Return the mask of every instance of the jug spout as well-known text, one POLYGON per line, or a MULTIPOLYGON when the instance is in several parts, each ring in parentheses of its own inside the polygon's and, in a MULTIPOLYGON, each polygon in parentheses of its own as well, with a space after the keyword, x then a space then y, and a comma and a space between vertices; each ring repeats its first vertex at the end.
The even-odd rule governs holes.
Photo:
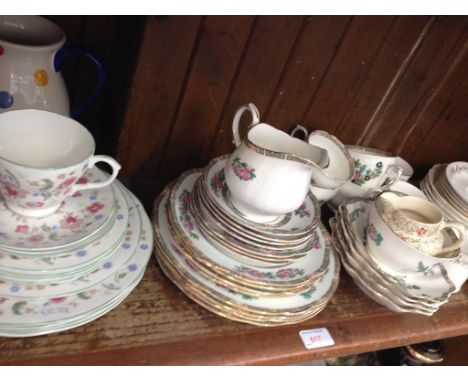
POLYGON ((245 140, 248 147, 254 149, 256 152, 264 155, 289 161, 295 161, 314 168, 323 168, 327 167, 329 160, 327 151, 322 148, 309 144, 299 139, 292 137, 284 132, 264 123, 260 123, 250 129, 245 140))

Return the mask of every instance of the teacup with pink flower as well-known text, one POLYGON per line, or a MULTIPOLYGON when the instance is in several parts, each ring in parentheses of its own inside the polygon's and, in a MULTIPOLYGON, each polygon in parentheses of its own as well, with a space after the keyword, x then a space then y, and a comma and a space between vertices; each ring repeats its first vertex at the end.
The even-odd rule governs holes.
POLYGON ((83 190, 99 188, 110 185, 117 175, 121 167, 113 158, 101 155, 94 155, 95 141, 87 129, 75 120, 58 114, 39 110, 15 110, 0 114, 0 191, 8 208, 15 213, 26 216, 39 218, 47 216, 55 212, 67 197, 75 195, 83 190), (97 162, 107 162, 112 168, 112 174, 105 180, 94 182, 83 182, 83 174, 97 162))

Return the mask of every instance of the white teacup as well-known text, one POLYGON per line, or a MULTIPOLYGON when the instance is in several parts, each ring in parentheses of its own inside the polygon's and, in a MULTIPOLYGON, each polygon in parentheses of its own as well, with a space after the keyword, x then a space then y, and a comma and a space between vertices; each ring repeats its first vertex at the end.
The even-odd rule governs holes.
POLYGON ((394 165, 398 166, 401 170, 401 179, 406 181, 413 175, 413 170, 409 163, 402 158, 391 153, 371 148, 359 146, 346 145, 347 150, 353 159, 355 170, 354 176, 352 180, 353 183, 361 187, 367 187, 372 180, 380 178, 389 166, 394 165))
POLYGON ((18 214, 37 218, 44 217, 53 213, 58 209, 65 198, 80 190, 99 188, 107 186, 115 179, 121 167, 113 158, 101 155, 94 155, 95 147, 95 142, 92 136, 86 128, 74 120, 51 112, 36 110, 15 110, 0 114, 0 191, 4 197, 7 207, 12 211, 18 214), (113 172, 109 178, 100 182, 80 184, 80 177, 97 162, 107 162, 112 168, 113 172))
MULTIPOLYGON (((391 164, 382 175, 378 178, 373 179, 361 187, 354 183, 350 182, 345 183, 331 199, 330 201, 333 206, 337 207, 346 200, 358 197, 365 198, 370 197, 374 194, 381 192, 384 189, 389 189, 404 192, 412 186, 404 182, 400 181, 401 175, 401 168, 391 164), (399 190, 403 187, 405 190, 399 190)), ((421 191, 416 190, 414 191, 423 195, 421 191)))

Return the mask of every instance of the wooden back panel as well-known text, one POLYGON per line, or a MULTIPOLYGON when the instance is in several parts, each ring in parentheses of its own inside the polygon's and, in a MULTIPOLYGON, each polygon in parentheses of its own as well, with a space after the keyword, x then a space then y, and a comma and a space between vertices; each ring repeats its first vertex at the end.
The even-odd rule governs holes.
MULTIPOLYGON (((468 137, 467 78, 468 18, 464 16, 171 16, 158 17, 55 16, 54 20, 66 28, 71 40, 83 41, 101 53, 111 73, 105 93, 82 120, 96 136, 101 150, 117 157, 123 166, 122 176, 156 179, 162 186, 188 169, 203 166, 212 158, 232 151, 231 122, 236 109, 244 103, 253 102, 259 107, 262 120, 288 132, 297 124, 330 132, 347 144, 359 144, 394 152, 402 156, 414 166, 417 178, 421 178, 434 163, 468 159, 468 137)), ((82 63, 67 69, 65 76, 72 89, 72 103, 83 97, 93 80, 82 63)))

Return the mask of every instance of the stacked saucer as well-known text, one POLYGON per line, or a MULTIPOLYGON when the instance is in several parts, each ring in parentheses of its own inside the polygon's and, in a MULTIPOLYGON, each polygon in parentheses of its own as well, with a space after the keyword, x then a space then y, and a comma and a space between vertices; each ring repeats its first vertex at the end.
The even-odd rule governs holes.
POLYGON ((465 226, 465 230, 468 232, 468 162, 454 162, 449 164, 438 164, 432 167, 426 176, 421 182, 421 188, 429 200, 438 205, 444 213, 447 219, 459 222, 465 226))
MULTIPOLYGON (((78 192, 68 198, 55 213, 40 219, 22 216, 12 213, 1 202, 0 209, 0 335, 18 337, 38 335, 61 331, 85 324, 103 315, 121 303, 137 285, 142 277, 152 250, 152 231, 150 222, 140 202, 119 181, 114 181, 111 186, 78 192)), ((93 167, 80 179, 81 183, 105 179, 108 175, 93 167)))
POLYGON ((319 220, 319 212, 316 199, 309 193, 301 207, 292 213, 285 214, 274 221, 267 223, 254 222, 237 210, 231 202, 224 175, 226 157, 219 157, 210 162, 204 169, 187 171, 173 184, 168 186, 155 202, 153 218, 157 259, 166 276, 190 298, 207 309, 223 317, 260 326, 273 326, 297 323, 314 316, 324 309, 337 287, 340 264, 330 245, 329 235, 319 220))
POLYGON ((407 312, 426 315, 431 315, 447 302, 451 294, 460 290, 468 275, 468 254, 458 253, 453 259, 442 259, 422 255, 413 263, 407 264, 408 259, 417 252, 398 240, 386 254, 382 248, 392 240, 388 232, 382 233, 375 229, 369 222, 369 217, 375 209, 376 202, 372 199, 356 198, 342 203, 339 207, 334 218, 330 219, 334 247, 339 254, 344 267, 364 293, 379 303, 396 312, 407 312), (372 246, 367 244, 372 241, 372 246))

